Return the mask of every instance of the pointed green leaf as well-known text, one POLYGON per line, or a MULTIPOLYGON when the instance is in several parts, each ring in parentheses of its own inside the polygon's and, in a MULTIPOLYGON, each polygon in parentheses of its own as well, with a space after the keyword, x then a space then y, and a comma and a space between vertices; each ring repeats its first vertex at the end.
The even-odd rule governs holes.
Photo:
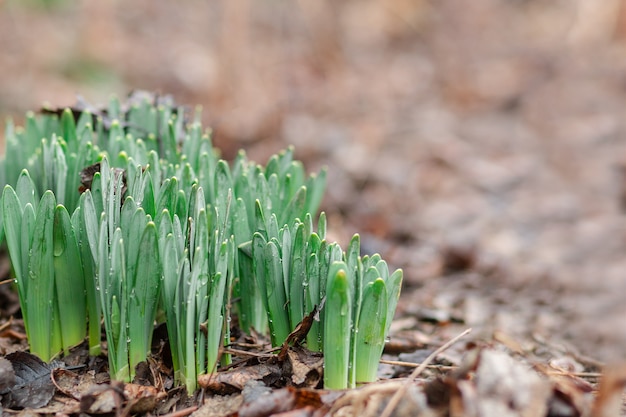
POLYGON ((328 389, 344 389, 348 387, 348 382, 350 349, 352 305, 349 285, 345 263, 336 262, 331 265, 327 283, 324 328, 324 386, 328 389))
POLYGON ((360 321, 356 335, 356 359, 354 365, 356 372, 356 382, 359 384, 376 381, 378 366, 383 350, 385 342, 385 333, 387 318, 387 294, 384 280, 379 278, 368 284, 364 289, 360 321))
POLYGON ((86 323, 85 319, 86 311, 85 285, 83 276, 82 263, 77 241, 68 213, 64 206, 58 205, 54 212, 53 244, 54 248, 54 267, 57 302, 60 316, 63 348, 66 354, 69 353, 69 348, 82 342, 86 335, 86 323))
POLYGON ((29 339, 31 352, 46 362, 62 350, 62 346, 51 343, 58 340, 58 335, 51 331, 51 323, 53 311, 51 300, 54 300, 55 284, 54 280, 53 251, 53 232, 54 210, 56 203, 52 191, 46 191, 40 201, 36 216, 36 221, 28 268, 28 290, 26 306, 29 323, 29 339))

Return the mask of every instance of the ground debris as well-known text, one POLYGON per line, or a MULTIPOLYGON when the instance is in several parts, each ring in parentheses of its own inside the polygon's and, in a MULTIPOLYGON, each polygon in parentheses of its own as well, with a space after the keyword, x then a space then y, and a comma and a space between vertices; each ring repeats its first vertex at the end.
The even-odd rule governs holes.
POLYGON ((548 401, 551 394, 550 383, 542 378, 533 370, 516 361, 510 356, 505 353, 493 350, 483 350, 473 357, 464 365, 473 368, 473 377, 469 379, 469 374, 459 376, 451 383, 450 410, 450 416, 476 416, 525 417, 546 415, 548 401))
POLYGON ((400 400, 393 409, 392 416, 510 417, 553 416, 574 417, 619 415, 616 411, 621 404, 621 394, 626 371, 618 374, 606 383, 606 397, 599 395, 594 406, 594 385, 578 376, 585 373, 568 373, 543 364, 534 366, 528 358, 517 357, 500 345, 491 347, 475 348, 467 351, 463 363, 446 374, 439 375, 433 378, 410 380, 399 378, 373 383, 355 390, 346 391, 334 402, 328 416, 356 416, 360 417, 381 416, 396 391, 405 390, 400 400), (591 411, 605 407, 611 411, 604 414, 595 414, 591 411))
POLYGON ((5 407, 18 409, 27 408, 37 408, 46 406, 55 393, 55 387, 50 378, 51 371, 56 364, 47 364, 32 354, 25 352, 16 352, 6 356, 14 371, 12 380, 13 384, 9 386, 0 393, 3 397, 2 402, 5 407))
POLYGON ((623 399, 622 395, 626 384, 626 364, 623 363, 616 366, 606 368, 603 378, 600 384, 599 391, 593 407, 592 415, 595 417, 607 417, 616 416, 623 412, 623 399))
MULTIPOLYGON (((319 389, 323 371, 321 355, 298 346, 289 346, 282 362, 277 355, 265 354, 249 357, 230 369, 200 377, 203 390, 188 398, 184 389, 166 389, 159 378, 147 378, 142 385, 99 380, 97 371, 80 366, 74 371, 44 364, 35 380, 48 380, 52 391, 46 401, 38 405, 23 405, 31 415, 58 414, 102 415, 116 413, 122 416, 160 414, 182 417, 192 414, 197 417, 259 417, 272 416, 313 417, 359 417, 380 416, 390 407, 392 416, 451 416, 524 417, 537 416, 582 417, 619 415, 626 378, 626 365, 607 367, 599 389, 597 383, 601 375, 596 368, 556 348, 537 350, 531 345, 522 345, 512 338, 505 343, 499 338, 471 340, 464 344, 455 342, 470 329, 442 345, 447 336, 432 334, 428 349, 420 349, 400 357, 405 361, 390 361, 381 368, 393 366, 397 369, 416 368, 409 379, 397 372, 391 377, 353 389, 334 391, 319 389), (398 401, 392 399, 398 391, 402 393, 398 401)), ((30 360, 29 354, 21 352, 22 359, 16 366, 14 353, 12 368, 30 360)), ((150 374, 149 363, 145 369, 150 374)))
POLYGON ((210 396, 204 400, 203 405, 196 411, 192 414, 192 417, 224 417, 234 414, 241 407, 243 400, 242 394, 234 394, 232 395, 220 395, 210 396))
POLYGON ((287 415, 300 416, 324 415, 328 407, 323 402, 319 391, 307 389, 299 389, 291 387, 287 387, 282 389, 264 392, 259 395, 252 396, 252 400, 246 401, 247 397, 244 392, 244 403, 240 409, 229 417, 266 417, 290 413, 287 415))
POLYGON ((6 391, 15 384, 15 374, 14 370, 10 361, 4 358, 0 358, 0 392, 6 391))
POLYGON ((267 363, 262 363, 235 369, 215 374, 207 374, 198 376, 198 382, 199 386, 211 392, 221 394, 242 391, 248 381, 263 381, 276 380, 281 375, 281 368, 279 364, 268 361, 267 363))
MULTIPOLYGON (((334 402, 328 415, 335 417, 371 417, 380 416, 388 404, 393 395, 404 386, 404 381, 400 380, 388 380, 388 381, 373 383, 356 390, 350 390, 345 392, 334 402)), ((402 417, 418 416, 423 417, 439 415, 439 411, 430 404, 426 394, 422 383, 413 383, 407 388, 398 405, 394 408, 393 416, 402 417)))
POLYGON ((291 383, 296 387, 309 387, 313 388, 319 385, 322 379, 323 373, 323 357, 321 353, 313 352, 300 348, 295 347, 288 350, 287 355, 288 363, 291 370, 291 383))
POLYGON ((198 379, 199 386, 213 393, 228 394, 243 390, 249 381, 262 381, 269 386, 281 388, 287 385, 303 388, 304 387, 316 388, 322 380, 323 370, 323 356, 318 352, 313 352, 298 346, 287 346, 282 349, 281 354, 276 356, 272 355, 266 358, 252 358, 257 363, 250 363, 213 374, 200 375, 198 379))

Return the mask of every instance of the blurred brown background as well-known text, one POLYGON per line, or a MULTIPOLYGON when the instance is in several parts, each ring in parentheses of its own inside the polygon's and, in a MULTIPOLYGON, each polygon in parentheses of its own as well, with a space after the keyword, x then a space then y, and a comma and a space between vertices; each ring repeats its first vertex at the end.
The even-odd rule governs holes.
POLYGON ((324 209, 329 213, 332 232, 344 244, 354 232, 362 233, 364 250, 381 252, 393 266, 405 268, 407 284, 398 315, 410 317, 426 306, 456 315, 486 334, 496 330, 528 340, 547 338, 568 344, 569 348, 605 360, 623 359, 626 339, 626 226, 623 218, 626 201, 626 125, 626 2, 621 0, 344 0, 304 0, 140 1, 0 0, 0 115, 21 121, 26 110, 38 108, 43 101, 56 105, 71 105, 77 93, 93 104, 105 103, 111 93, 121 96, 136 88, 173 94, 179 103, 203 105, 205 123, 213 127, 215 142, 230 159, 241 146, 259 162, 289 144, 296 145, 296 154, 312 171, 327 164, 330 178, 324 209))

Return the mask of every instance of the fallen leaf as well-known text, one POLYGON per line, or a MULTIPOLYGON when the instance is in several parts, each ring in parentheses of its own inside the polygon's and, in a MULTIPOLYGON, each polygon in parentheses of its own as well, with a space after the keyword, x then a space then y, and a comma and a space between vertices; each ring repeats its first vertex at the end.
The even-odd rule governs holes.
POLYGON ((622 405, 622 393, 626 384, 626 363, 611 367, 607 367, 603 374, 600 385, 597 397, 593 407, 592 415, 596 417, 608 417, 620 415, 620 409, 622 405))
POLYGON ((240 408, 243 401, 243 396, 239 394, 225 396, 217 395, 206 398, 203 405, 192 415, 195 417, 223 417, 232 416, 240 408))
POLYGON ((0 394, 15 384, 15 373, 12 366, 10 361, 4 358, 0 358, 0 394))
POLYGON ((80 398, 80 409, 82 413, 95 414, 107 414, 120 409, 124 400, 124 396, 123 383, 114 381, 110 384, 94 385, 92 389, 80 398))
POLYGON ((75 399, 79 399, 82 393, 77 389, 81 384, 87 377, 87 376, 82 377, 75 373, 71 371, 64 369, 55 369, 52 374, 57 389, 65 395, 75 399))
POLYGON ((458 379, 453 385, 450 402, 451 406, 450 416, 462 416, 466 417, 479 416, 524 417, 547 415, 547 406, 548 400, 551 395, 550 383, 542 378, 533 370, 516 361, 505 353, 493 350, 483 349, 477 356, 471 355, 473 363, 470 367, 475 367, 473 379, 458 379))
POLYGON ((592 406, 592 396, 591 392, 587 387, 589 383, 580 379, 562 375, 550 375, 550 381, 553 385, 552 394, 548 406, 549 411, 548 415, 580 416, 597 415, 595 414, 589 414, 592 406))
POLYGON ((567 372, 584 372, 584 366, 577 361, 571 356, 560 356, 562 357, 553 358, 549 363, 550 367, 560 371, 567 372))
POLYGON ((234 369, 224 372, 220 372, 216 374, 203 374, 198 377, 198 383, 200 387, 207 389, 215 393, 225 394, 229 394, 234 392, 243 390, 246 383, 251 380, 276 380, 280 378, 282 374, 282 368, 276 363, 267 362, 251 366, 234 369))
POLYGON ((543 364, 535 365, 535 369, 543 373, 552 386, 552 395, 549 404, 550 415, 589 415, 592 405, 592 394, 594 387, 587 381, 575 375, 568 373, 562 369, 558 369, 555 374, 555 365, 552 360, 549 365, 543 364))
POLYGON ((324 406, 324 404, 321 399, 319 393, 313 390, 299 389, 291 387, 280 389, 265 395, 260 396, 251 402, 243 404, 238 413, 238 417, 267 417, 282 413, 305 408, 312 411, 304 415, 310 416, 312 412, 324 406))
POLYGON ((54 366, 47 364, 37 357, 29 353, 20 351, 12 353, 6 356, 6 360, 10 361, 15 374, 15 380, 13 385, 7 389, 0 392, 3 396, 2 402, 5 407, 18 409, 25 408, 39 408, 45 406, 53 396, 56 389, 50 378, 50 374, 54 366))
POLYGON ((155 387, 151 386, 147 386, 130 383, 124 385, 124 393, 128 401, 127 408, 134 414, 151 412, 155 408, 160 400, 166 396, 165 392, 161 392, 155 387))
POLYGON ((272 413, 272 417, 312 417, 315 413, 317 411, 314 407, 307 406, 307 407, 299 409, 292 410, 290 411, 273 414, 272 413))
POLYGON ((290 345, 296 346, 302 343, 307 336, 314 321, 320 321, 319 314, 325 303, 325 296, 321 301, 319 305, 314 306, 313 310, 306 316, 303 319, 288 336, 284 342, 278 356, 279 362, 284 360, 290 345))
POLYGON ((305 387, 314 388, 318 385, 322 378, 323 372, 323 355, 318 352, 313 352, 303 348, 297 347, 292 347, 287 352, 288 361, 290 368, 291 380, 295 387, 305 387))
MULTIPOLYGON (((332 407, 328 412, 321 415, 342 416, 377 417, 381 415, 393 395, 403 387, 406 381, 402 380, 388 380, 368 384, 360 388, 343 391, 321 391, 320 395, 322 400, 327 406, 332 407)), ((426 395, 421 384, 413 382, 408 388, 393 412, 393 417, 435 416, 441 414, 428 414, 430 409, 437 408, 438 404, 431 404, 432 398, 426 395)), ((448 387, 443 390, 447 393, 448 387)))

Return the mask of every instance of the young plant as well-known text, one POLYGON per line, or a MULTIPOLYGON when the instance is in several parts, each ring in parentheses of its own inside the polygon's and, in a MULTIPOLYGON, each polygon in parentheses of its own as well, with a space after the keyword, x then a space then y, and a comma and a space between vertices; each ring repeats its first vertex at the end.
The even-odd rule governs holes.
MULTIPOLYGON (((222 210, 215 208, 212 216, 208 216, 209 208, 205 202, 203 188, 193 185, 189 201, 189 216, 186 233, 184 233, 178 215, 170 216, 170 212, 167 208, 162 212, 160 224, 160 244, 164 275, 162 299, 171 346, 176 381, 185 385, 189 393, 195 392, 198 374, 215 372, 220 353, 220 347, 229 340, 229 316, 228 303, 234 268, 234 239, 225 235, 225 222, 228 217, 228 204, 222 210)), ((170 202, 169 207, 176 206, 170 202)))
POLYGON ((110 373, 113 379, 130 381, 134 377, 135 367, 138 363, 145 360, 150 349, 159 296, 162 275, 158 244, 157 228, 150 215, 146 214, 144 209, 136 204, 132 196, 127 196, 122 206, 123 192, 123 176, 119 170, 109 168, 106 159, 101 162, 101 170, 94 174, 92 187, 94 198, 91 191, 87 191, 81 207, 88 230, 89 245, 96 265, 98 286, 106 333, 110 373), (96 207, 101 204, 103 208, 99 217, 96 207), (94 232, 98 219, 100 217, 98 234, 94 232))
POLYGON ((239 250, 236 255, 236 274, 239 278, 234 289, 235 295, 240 301, 236 306, 243 331, 249 332, 251 328, 261 332, 268 328, 268 320, 265 307, 262 300, 265 296, 255 275, 260 271, 255 271, 250 253, 251 238, 256 231, 268 239, 266 232, 268 226, 266 222, 273 213, 275 223, 279 226, 290 224, 297 218, 304 219, 306 215, 317 216, 326 183, 326 170, 307 176, 301 162, 293 160, 293 146, 289 148, 271 157, 265 167, 248 161, 243 151, 239 153, 233 164, 230 175, 223 178, 227 183, 220 188, 233 187, 235 200, 232 211, 232 232, 239 250))
POLYGON ((387 264, 377 255, 360 257, 360 236, 355 235, 343 257, 343 261, 331 264, 328 274, 326 297, 327 301, 326 313, 324 317, 325 385, 330 388, 347 388, 375 380, 384 345, 398 301, 403 274, 401 270, 397 270, 390 274, 387 264), (341 345, 339 360, 328 355, 328 351, 340 349, 337 344, 341 345), (335 300, 341 307, 328 307, 335 300), (348 288, 344 291, 344 283, 348 288), (347 348, 348 356, 344 356, 347 348))
MULTIPOLYGON (((303 222, 296 220, 290 227, 286 225, 279 230, 276 216, 271 214, 265 232, 256 232, 250 245, 243 248, 252 255, 255 273, 268 315, 271 339, 274 346, 280 346, 306 315, 326 300, 320 315, 321 325, 315 322, 307 336, 307 346, 312 350, 323 350, 325 365, 324 383, 326 387, 334 389, 346 388, 375 380, 380 358, 398 300, 403 273, 399 269, 390 275, 386 263, 377 255, 360 258, 360 237, 355 234, 345 254, 336 243, 329 244, 317 234, 325 235, 325 217, 321 215, 317 233, 312 231, 312 219, 308 214, 303 222)), ((264 217, 258 208, 259 218, 264 217)))
POLYGON ((60 119, 57 115, 44 115, 37 117, 30 112, 27 116, 26 127, 17 129, 9 122, 5 133, 6 141, 5 157, 3 163, 5 184, 15 186, 20 173, 24 169, 28 170, 36 189, 42 191, 51 190, 55 194, 56 202, 65 206, 68 212, 73 212, 78 203, 79 195, 79 172, 85 167, 95 162, 98 158, 98 151, 92 142, 93 133, 86 116, 80 116, 78 128, 75 123, 73 114, 70 110, 66 110, 61 113, 60 119))
POLYGON ((23 171, 17 181, 16 190, 7 185, 4 190, 2 200, 3 218, 6 225, 6 239, 16 279, 25 326, 32 353, 47 361, 63 351, 68 354, 69 348, 82 342, 86 333, 86 320, 85 277, 81 265, 81 256, 74 227, 64 206, 56 204, 55 195, 48 189, 38 201, 34 184, 27 171, 23 171))
POLYGON ((347 388, 347 382, 349 378, 351 359, 350 348, 351 344, 352 320, 351 315, 353 303, 353 297, 351 284, 348 280, 347 266, 342 262, 334 262, 330 267, 327 284, 326 314, 324 324, 324 387, 331 389, 340 389, 347 388))
POLYGON ((198 374, 215 372, 218 361, 229 363, 229 355, 220 355, 220 348, 229 342, 231 296, 235 296, 239 323, 244 332, 269 330, 273 345, 280 345, 307 314, 327 301, 306 337, 309 349, 325 352, 327 387, 339 388, 373 380, 400 291, 402 271, 391 273, 378 255, 361 257, 358 235, 354 237, 344 254, 338 244, 326 242, 326 217, 321 213, 315 233, 313 227, 326 183, 326 170, 307 177, 301 162, 293 160, 293 147, 271 157, 265 167, 249 161, 241 151, 231 166, 221 159, 197 119, 188 125, 183 111, 168 98, 138 93, 124 103, 112 98, 105 110, 82 103, 70 110, 44 110, 41 116, 28 115, 25 130, 7 124, 5 160, 0 162, 0 180, 10 185, 3 193, 0 238, 4 226, 32 351, 47 359, 83 339, 87 310, 91 354, 99 353, 100 317, 103 313, 112 378, 130 380, 136 364, 146 358, 159 302, 164 313, 171 345, 176 379, 193 392, 198 374), (31 318, 47 316, 48 323, 31 318), (81 291, 83 302, 75 302, 81 291))

